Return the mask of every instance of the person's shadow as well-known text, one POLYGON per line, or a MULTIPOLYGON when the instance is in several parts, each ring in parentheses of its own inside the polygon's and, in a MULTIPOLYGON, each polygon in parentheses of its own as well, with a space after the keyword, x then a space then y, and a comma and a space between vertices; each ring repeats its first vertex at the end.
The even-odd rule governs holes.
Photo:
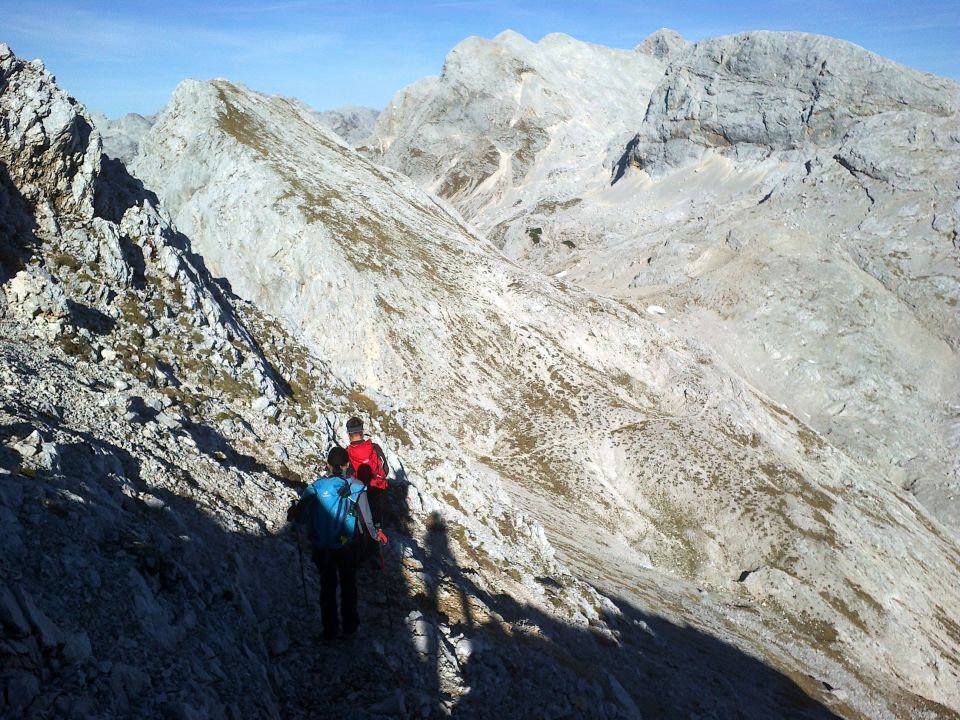
MULTIPOLYGON (((612 634, 575 626, 506 594, 491 595, 458 566, 450 550, 448 525, 438 515, 430 519, 425 551, 429 578, 426 615, 431 621, 426 654, 435 669, 429 687, 437 713, 467 718, 495 716, 499 718, 560 717, 727 718, 835 718, 839 716, 807 691, 826 697, 829 691, 811 678, 804 688, 784 674, 730 644, 690 626, 680 626, 624 598, 612 598, 620 614, 605 617, 612 634), (450 671, 444 668, 444 643, 447 653, 456 655, 462 685, 471 689, 466 694, 454 699, 439 684, 450 671), (568 697, 550 698, 545 687, 575 689, 568 697), (474 650, 465 657, 459 649, 463 638, 473 641, 474 650)), ((550 578, 537 579, 557 602, 562 602, 558 583, 550 578)))

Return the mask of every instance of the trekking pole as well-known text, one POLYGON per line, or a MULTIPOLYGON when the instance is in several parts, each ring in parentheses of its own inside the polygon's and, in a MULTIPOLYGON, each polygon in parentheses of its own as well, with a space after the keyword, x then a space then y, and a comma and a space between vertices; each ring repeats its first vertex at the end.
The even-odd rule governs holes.
POLYGON ((308 613, 310 612, 308 596, 306 588, 303 556, 299 531, 294 528, 294 533, 296 537, 300 568, 303 592, 306 609, 308 613))

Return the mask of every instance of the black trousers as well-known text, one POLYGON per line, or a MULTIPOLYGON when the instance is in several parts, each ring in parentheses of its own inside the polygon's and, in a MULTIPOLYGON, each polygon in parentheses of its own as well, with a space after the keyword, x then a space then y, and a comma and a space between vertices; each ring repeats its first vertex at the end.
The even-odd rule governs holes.
POLYGON ((334 639, 340 626, 345 635, 350 635, 357 629, 359 622, 357 599, 356 569, 358 563, 357 542, 343 548, 334 550, 314 550, 313 558, 320 575, 321 617, 324 639, 334 639), (342 623, 338 622, 337 601, 337 589, 339 584, 340 590, 340 609, 339 618, 342 623))
POLYGON ((384 517, 384 504, 387 491, 368 486, 366 491, 374 525, 378 528, 383 525, 384 517))

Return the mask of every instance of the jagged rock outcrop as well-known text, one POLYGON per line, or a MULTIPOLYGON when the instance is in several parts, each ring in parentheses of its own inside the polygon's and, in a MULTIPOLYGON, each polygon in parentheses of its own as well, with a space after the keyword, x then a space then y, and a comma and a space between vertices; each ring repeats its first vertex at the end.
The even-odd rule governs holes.
MULTIPOLYGON (((217 274, 225 276, 236 292, 300 329, 323 362, 368 387, 386 430, 395 434, 420 475, 420 490, 448 503, 445 513, 460 523, 509 498, 542 523, 546 537, 508 520, 497 537, 524 536, 514 556, 487 555, 497 569, 517 574, 509 596, 569 608, 566 587, 580 587, 571 576, 557 587, 523 569, 551 561, 555 547, 561 561, 616 602, 601 612, 574 601, 568 630, 590 626, 620 649, 589 655, 593 666, 611 674, 601 692, 656 715, 659 707, 636 668, 644 654, 636 628, 656 626, 651 636, 676 639, 675 624, 690 623, 710 649, 705 667, 736 665, 741 650, 761 658, 822 703, 844 714, 896 717, 938 703, 946 716, 960 703, 955 691, 954 585, 960 570, 955 540, 900 488, 877 482, 870 462, 855 458, 741 378, 713 350, 670 321, 674 306, 643 311, 519 268, 483 240, 447 206, 396 173, 373 165, 332 137, 303 107, 282 98, 270 98, 225 81, 183 83, 141 148, 134 170, 163 200, 217 274)), ((670 679, 666 707, 686 713, 702 676, 670 679)), ((758 716, 780 713, 786 700, 765 697, 733 671, 758 716)), ((430 612, 407 617, 414 637, 427 638, 430 612)), ((566 634, 531 605, 523 608, 543 628, 566 634)), ((476 708, 476 695, 453 706, 476 708)), ((713 707, 730 707, 720 690, 713 707)), ((671 654, 669 639, 657 652, 671 654)), ((388 696, 383 707, 400 707, 388 696)))
POLYGON ((314 113, 319 122, 351 145, 356 146, 366 141, 373 133, 380 111, 373 108, 349 105, 345 105, 335 109, 314 113))
POLYGON ((237 662, 243 641, 255 642, 256 627, 230 628, 240 618, 190 595, 217 591, 194 574, 202 563, 190 562, 189 535, 200 528, 186 518, 173 523, 182 536, 147 516, 169 507, 169 492, 189 478, 176 459, 197 449, 191 417, 203 418, 197 395, 186 386, 197 381, 212 393, 218 382, 249 386, 251 394, 277 397, 279 391, 271 370, 228 305, 157 207, 120 168, 101 166, 100 138, 75 100, 58 89, 40 65, 22 62, 0 44, 0 215, 4 304, 0 324, 4 340, 0 368, 5 389, 0 415, 0 517, 2 521, 3 673, 3 712, 27 718, 52 713, 80 718, 100 711, 126 715, 133 704, 146 714, 223 710, 227 694, 254 687, 258 697, 237 704, 248 711, 276 715, 271 688, 249 663, 237 662), (215 667, 222 694, 195 685, 203 664, 215 667), (247 362, 195 364, 198 358, 241 350, 247 362), (181 661, 164 664, 162 651, 183 653, 181 661), (219 649, 205 656, 196 649, 206 642, 219 649), (165 687, 173 690, 162 699, 151 691, 165 687))
POLYGON ((668 61, 673 60, 679 55, 694 47, 694 43, 687 40, 678 33, 668 28, 662 28, 649 36, 639 45, 635 49, 650 55, 659 60, 668 61))

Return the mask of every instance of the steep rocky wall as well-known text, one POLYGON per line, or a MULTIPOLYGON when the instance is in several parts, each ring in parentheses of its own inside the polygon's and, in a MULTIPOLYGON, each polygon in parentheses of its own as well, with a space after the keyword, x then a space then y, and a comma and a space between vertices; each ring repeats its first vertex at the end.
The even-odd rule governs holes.
POLYGON ((728 150, 741 157, 810 146, 836 145, 857 122, 884 113, 911 110, 942 117, 955 113, 960 105, 960 91, 952 81, 903 67, 849 43, 831 38, 801 33, 754 32, 704 40, 671 64, 651 96, 637 144, 631 152, 632 160, 653 175, 662 174, 666 169, 699 160, 706 149, 728 150))
POLYGON ((326 127, 349 143, 355 146, 364 142, 373 133, 380 111, 372 108, 347 105, 341 107, 316 113, 317 119, 326 127))
POLYGON ((574 179, 567 177, 573 159, 602 158, 613 135, 630 132, 642 118, 648 95, 662 74, 664 62, 644 52, 617 50, 581 42, 562 34, 550 34, 535 44, 515 32, 507 31, 492 39, 469 38, 451 50, 446 58, 441 77, 425 79, 398 93, 381 115, 366 152, 378 162, 401 171, 451 203, 482 230, 491 230, 509 207, 515 215, 534 195, 559 201, 567 200, 574 179))

